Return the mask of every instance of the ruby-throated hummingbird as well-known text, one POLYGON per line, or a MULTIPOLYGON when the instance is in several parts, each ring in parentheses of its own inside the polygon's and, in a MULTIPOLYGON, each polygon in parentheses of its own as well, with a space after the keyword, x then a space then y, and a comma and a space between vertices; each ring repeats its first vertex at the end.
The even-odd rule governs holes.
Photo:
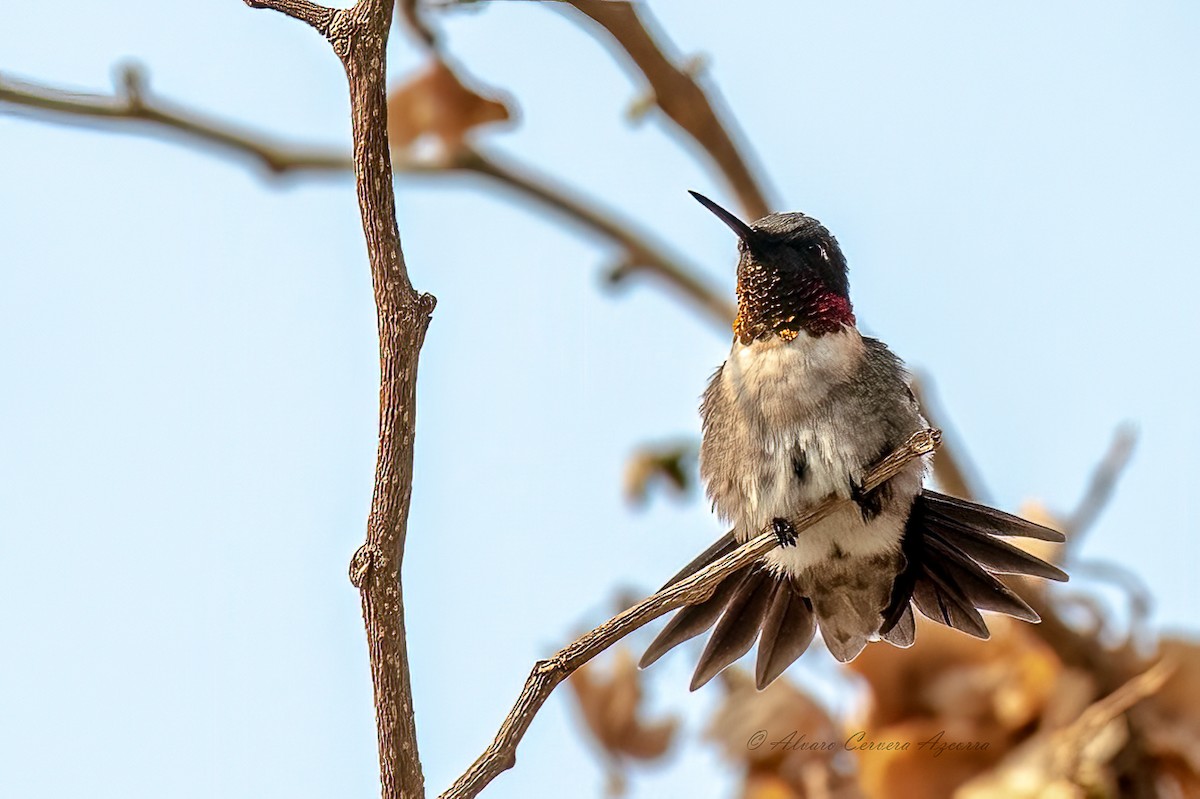
POLYGON ((727 577, 706 601, 680 610, 643 655, 643 668, 675 646, 716 626, 692 678, 693 691, 747 652, 758 638, 757 685, 764 689, 807 649, 817 629, 836 660, 851 661, 872 639, 907 648, 915 641, 914 605, 924 616, 982 639, 989 636, 980 608, 1035 622, 1039 615, 992 574, 1021 574, 1065 581, 1063 571, 997 538, 1019 536, 1062 542, 1062 534, 997 510, 923 489, 927 464, 919 459, 874 491, 860 490, 865 471, 926 426, 900 360, 881 342, 859 333, 848 294, 847 263, 835 239, 818 221, 800 213, 771 214, 749 225, 695 191, 693 196, 734 231, 739 238, 738 307, 731 354, 713 376, 703 396, 700 474, 717 513, 734 527, 667 584, 685 578, 766 529, 773 529, 782 544, 758 562, 727 577), (855 500, 798 535, 789 520, 831 495, 855 500))

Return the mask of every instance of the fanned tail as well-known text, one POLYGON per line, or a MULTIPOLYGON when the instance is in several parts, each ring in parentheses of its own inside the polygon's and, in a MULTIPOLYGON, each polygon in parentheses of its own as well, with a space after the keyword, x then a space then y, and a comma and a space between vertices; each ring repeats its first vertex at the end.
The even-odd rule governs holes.
MULTIPOLYGON (((642 668, 648 667, 668 651, 716 626, 697 665, 690 690, 696 690, 729 665, 744 655, 758 638, 757 682, 760 689, 774 680, 805 651, 813 639, 816 627, 811 602, 797 591, 791 580, 774 574, 759 564, 753 564, 727 576, 706 601, 680 609, 647 649, 640 662, 642 668)), ((664 587, 669 587, 737 548, 738 543, 730 532, 722 537, 670 580, 664 587)))
MULTIPOLYGON (((988 507, 925 490, 914 502, 903 539, 904 567, 896 578, 877 636, 897 647, 910 647, 915 641, 914 607, 928 618, 982 639, 990 635, 980 610, 1003 613, 1030 622, 1040 621, 1036 612, 994 574, 1012 574, 1064 581, 1068 576, 1057 567, 1002 540, 1006 537, 1023 537, 1055 542, 1065 541, 1062 533, 988 507)), ((639 663, 645 669, 673 648, 715 627, 696 667, 690 689, 695 690, 748 652, 758 639, 756 682, 760 690, 780 676, 811 644, 819 623, 813 601, 802 593, 793 578, 776 573, 757 562, 726 576, 706 601, 680 609, 650 645, 639 663)), ((663 586, 667 588, 735 550, 739 545, 732 533, 725 534, 663 586)), ((826 644, 839 660, 852 660, 866 641, 839 642, 836 624, 828 630, 826 644)), ((824 611, 827 624, 833 624, 830 612, 824 611)), ((821 597, 835 603, 840 596, 821 597)))
POLYGON ((880 633, 883 639, 901 646, 911 642, 912 604, 926 617, 979 638, 989 638, 989 632, 980 610, 997 612, 1030 622, 1040 621, 1037 613, 993 574, 1012 574, 1064 581, 1068 576, 1060 569, 1002 540, 1002 537, 1023 537, 1055 542, 1066 541, 1060 532, 991 508, 926 490, 915 499, 906 528, 903 546, 906 566, 896 581, 880 633))

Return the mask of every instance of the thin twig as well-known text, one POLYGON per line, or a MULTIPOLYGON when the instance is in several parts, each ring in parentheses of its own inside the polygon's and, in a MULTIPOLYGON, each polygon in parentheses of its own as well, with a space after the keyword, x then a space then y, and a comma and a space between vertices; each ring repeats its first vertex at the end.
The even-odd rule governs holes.
MULTIPOLYGON (((191 143, 214 147, 219 152, 250 158, 264 167, 268 174, 349 172, 354 164, 350 154, 336 149, 294 146, 170 102, 148 93, 146 75, 137 67, 126 67, 121 87, 111 95, 69 92, 58 88, 0 78, 0 104, 73 124, 124 125, 137 132, 174 134, 191 143)), ((634 271, 645 271, 684 299, 719 328, 727 331, 736 311, 721 294, 698 277, 699 270, 606 208, 512 158, 468 147, 446 162, 405 160, 394 163, 395 171, 420 176, 438 176, 462 172, 485 179, 489 184, 514 192, 570 222, 584 232, 619 248, 622 269, 609 276, 615 283, 634 271)))
POLYGON ((405 27, 427 48, 432 51, 438 51, 440 44, 439 38, 423 17, 421 6, 421 0, 398 0, 396 7, 399 19, 403 21, 405 27))
POLYGON ((1127 423, 1119 426, 1115 432, 1106 454, 1094 470, 1083 498, 1064 523, 1068 537, 1068 554, 1077 550, 1084 533, 1091 528, 1110 499, 1118 481, 1131 456, 1137 440, 1136 427, 1127 423))
POLYGON ((706 318, 728 331, 735 315, 735 307, 715 290, 697 277, 698 270, 690 266, 626 222, 548 177, 537 175, 527 166, 519 166, 494 155, 488 155, 477 150, 471 150, 461 155, 456 165, 460 168, 488 178, 535 201, 547 209, 590 232, 621 247, 621 267, 609 276, 614 282, 622 279, 632 270, 639 269, 649 272, 678 293, 704 314, 706 318))
POLYGON ((134 64, 121 67, 119 84, 113 94, 78 93, 0 76, 0 104, 16 109, 25 109, 66 122, 83 125, 125 126, 133 130, 148 133, 174 133, 190 143, 215 147, 221 151, 249 157, 263 166, 269 174, 278 175, 287 172, 348 172, 354 167, 350 153, 330 148, 295 147, 149 95, 146 88, 147 79, 143 70, 134 64))
POLYGON ((644 3, 637 6, 623 0, 560 0, 605 29, 644 78, 658 108, 706 153, 727 183, 745 214, 753 220, 767 215, 771 209, 760 179, 753 172, 746 157, 734 140, 733 125, 729 120, 722 121, 716 109, 716 101, 708 96, 689 71, 678 66, 665 54, 650 29, 653 24, 644 3))
MULTIPOLYGON (((1087 672, 1095 681, 1098 692, 1103 695, 1115 691, 1126 681, 1143 669, 1142 661, 1130 643, 1115 649, 1106 647, 1096 631, 1079 631, 1065 621, 1058 603, 1050 601, 1044 590, 1030 592, 1024 597, 1041 618, 1041 622, 1028 629, 1052 649, 1065 665, 1087 672)), ((1096 470, 1080 506, 1064 526, 1067 538, 1061 558, 1067 559, 1077 546, 1080 535, 1094 520, 1111 495, 1116 480, 1128 459, 1133 443, 1133 432, 1127 425, 1118 429, 1108 453, 1096 470)), ((1122 785, 1122 795, 1139 799, 1156 796, 1155 777, 1145 735, 1135 721, 1131 719, 1128 737, 1112 764, 1122 785)), ((1131 613, 1136 619, 1141 610, 1138 604, 1147 601, 1136 589, 1130 592, 1131 613)))
POLYGON ((359 589, 368 645, 375 700, 382 799, 424 799, 424 778, 419 758, 406 639, 401 574, 412 488, 418 359, 436 300, 413 289, 406 267, 396 219, 392 169, 386 129, 386 47, 392 19, 393 0, 361 0, 348 10, 334 10, 304 0, 245 0, 252 7, 275 9, 308 23, 325 36, 345 67, 350 97, 354 171, 376 302, 381 371, 379 441, 374 489, 365 542, 355 553, 350 564, 350 580, 359 589))
MULTIPOLYGON (((491 745, 440 799, 472 799, 498 775, 514 765, 516 749, 535 716, 556 687, 577 669, 624 637, 653 620, 679 607, 697 603, 709 597, 723 578, 760 558, 779 544, 776 535, 768 529, 738 549, 691 576, 643 600, 585 634, 549 658, 535 664, 517 701, 503 722, 491 745)), ((940 431, 925 430, 916 434, 869 471, 864 480, 864 490, 871 490, 897 474, 914 459, 933 452, 940 443, 940 431)), ((798 532, 805 530, 828 516, 850 500, 830 497, 791 521, 798 532)))
POLYGON ((1130 638, 1137 640, 1144 639, 1144 632, 1148 627, 1154 604, 1153 594, 1145 582, 1137 573, 1123 565, 1109 561, 1078 559, 1071 561, 1072 573, 1078 576, 1090 578, 1112 585, 1124 593, 1129 609, 1130 638))

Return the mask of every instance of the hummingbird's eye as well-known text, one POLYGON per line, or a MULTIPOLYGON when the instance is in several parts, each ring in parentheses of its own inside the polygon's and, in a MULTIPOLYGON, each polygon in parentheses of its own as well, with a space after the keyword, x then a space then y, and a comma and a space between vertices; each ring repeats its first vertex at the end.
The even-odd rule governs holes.
POLYGON ((808 246, 809 250, 819 256, 823 260, 828 260, 828 256, 825 247, 819 243, 815 242, 808 246))

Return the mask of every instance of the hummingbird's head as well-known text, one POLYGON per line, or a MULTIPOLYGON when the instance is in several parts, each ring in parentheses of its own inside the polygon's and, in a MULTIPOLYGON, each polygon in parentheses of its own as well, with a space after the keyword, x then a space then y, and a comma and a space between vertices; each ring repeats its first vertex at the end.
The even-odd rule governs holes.
POLYGON ((689 193, 730 227, 739 237, 739 262, 737 272, 738 313, 734 326, 735 335, 744 344, 774 336, 790 341, 802 330, 812 336, 821 336, 854 325, 855 320, 848 294, 847 263, 836 240, 817 220, 800 213, 771 214, 748 225, 709 199, 695 192, 689 193))

